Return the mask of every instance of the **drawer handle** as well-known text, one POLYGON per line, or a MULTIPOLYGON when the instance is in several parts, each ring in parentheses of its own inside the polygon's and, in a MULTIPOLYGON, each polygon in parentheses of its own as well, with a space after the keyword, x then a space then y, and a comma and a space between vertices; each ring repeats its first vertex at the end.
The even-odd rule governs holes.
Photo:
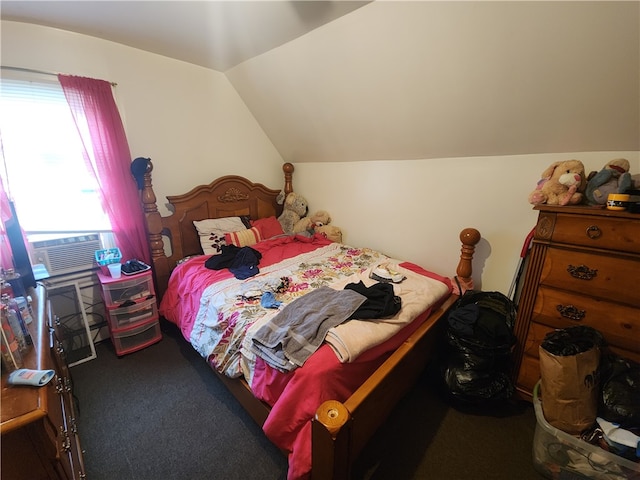
POLYGON ((64 359, 65 359, 66 355, 65 350, 63 344, 59 341, 57 341, 56 344, 56 351, 61 358, 64 359))
POLYGON ((62 394, 64 391, 64 386, 61 378, 57 375, 55 377, 55 390, 57 394, 62 395, 62 394))
POLYGON ((63 438, 62 439, 61 448, 62 452, 67 453, 71 450, 71 441, 67 431, 61 426, 60 429, 60 433, 63 438))
POLYGON ((602 234, 601 230, 598 226, 594 225, 590 225, 592 226, 587 227, 586 232, 587 236, 591 239, 595 239, 599 238, 602 234))
POLYGON ((597 274, 597 269, 591 269, 585 265, 575 266, 570 264, 567 268, 567 272, 568 271, 572 277, 582 280, 590 280, 594 278, 597 274))
POLYGON ((578 321, 582 320, 586 314, 586 310, 581 310, 572 305, 562 306, 564 305, 557 305, 557 309, 563 317, 578 321))
POLYGON ((78 431, 77 430, 77 426, 76 422, 75 417, 71 416, 68 417, 68 422, 69 428, 71 432, 73 435, 77 435, 78 431))

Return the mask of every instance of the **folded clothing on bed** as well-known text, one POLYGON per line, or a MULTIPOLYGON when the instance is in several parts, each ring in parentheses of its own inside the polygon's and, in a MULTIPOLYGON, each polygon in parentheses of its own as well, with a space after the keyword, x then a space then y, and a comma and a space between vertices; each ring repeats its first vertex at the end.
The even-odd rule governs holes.
POLYGON ((271 366, 285 372, 300 366, 315 352, 324 339, 328 329, 341 323, 351 316, 368 298, 356 292, 348 289, 337 291, 327 287, 322 287, 309 293, 287 305, 275 316, 258 330, 253 338, 252 351, 263 359, 271 366))
POLYGON ((391 285, 377 283, 368 287, 361 281, 357 283, 349 283, 341 290, 325 287, 314 290, 285 306, 283 310, 262 326, 252 338, 252 351, 273 367, 281 371, 286 372, 302 365, 319 347, 329 329, 338 325, 349 319, 372 319, 392 316, 400 311, 402 303, 400 297, 396 296, 391 285))
MULTIPOLYGON (((394 270, 406 277, 401 283, 393 284, 389 283, 379 284, 393 289, 396 295, 402 299, 402 308, 394 315, 382 318, 375 317, 352 319, 332 328, 327 332, 326 341, 332 348, 341 362, 353 362, 363 353, 367 350, 386 341, 415 319, 421 313, 433 305, 451 291, 451 284, 449 280, 420 268, 408 268, 411 264, 392 264, 394 270)), ((361 281, 366 285, 376 285, 375 281, 368 276, 372 267, 348 278, 346 281, 351 282, 361 281)), ((340 288, 342 282, 331 285, 334 288, 340 288)))

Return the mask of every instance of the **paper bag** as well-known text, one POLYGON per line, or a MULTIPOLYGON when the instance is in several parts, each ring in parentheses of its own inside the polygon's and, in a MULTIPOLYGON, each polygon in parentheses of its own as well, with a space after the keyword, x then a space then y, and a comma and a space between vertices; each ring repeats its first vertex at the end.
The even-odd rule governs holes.
POLYGON ((597 345, 587 351, 572 355, 561 356, 552 354, 540 346, 539 351, 539 358, 541 377, 541 396, 543 413, 547 422, 557 428, 569 434, 578 434, 593 425, 596 420, 598 404, 598 369, 600 361, 600 349, 597 345))

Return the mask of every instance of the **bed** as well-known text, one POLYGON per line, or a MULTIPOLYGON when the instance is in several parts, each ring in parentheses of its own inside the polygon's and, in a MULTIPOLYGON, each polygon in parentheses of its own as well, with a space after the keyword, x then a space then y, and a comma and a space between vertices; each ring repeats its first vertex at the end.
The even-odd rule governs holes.
MULTIPOLYGON (((151 175, 154 166, 149 161, 141 194, 161 315, 175 324, 276 446, 289 456, 288 479, 305 478, 348 479, 352 465, 371 437, 414 383, 430 359, 439 321, 456 300, 459 291, 448 278, 369 249, 334 243, 319 235, 285 235, 274 230, 274 221, 281 212, 278 194, 293 192, 293 164, 283 164, 284 186, 275 190, 240 176, 227 175, 180 195, 167 197, 172 215, 159 215, 151 175), (203 226, 240 218, 245 226, 236 232, 226 232, 227 246, 218 249, 219 255, 203 254, 203 226), (375 275, 391 272, 390 278, 375 275)), ((471 286, 473 252, 481 234, 469 227, 460 233, 461 255, 455 274, 461 286, 471 286)))

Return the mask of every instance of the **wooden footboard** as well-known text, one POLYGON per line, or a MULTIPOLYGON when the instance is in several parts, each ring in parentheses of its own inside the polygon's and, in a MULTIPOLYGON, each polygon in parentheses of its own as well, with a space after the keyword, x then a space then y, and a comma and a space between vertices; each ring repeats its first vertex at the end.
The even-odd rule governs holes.
MULTIPOLYGON (((312 477, 322 479, 348 479, 354 462, 376 430, 386 419, 402 397, 408 392, 431 358, 436 334, 436 326, 458 297, 452 294, 437 307, 419 328, 343 403, 334 400, 326 402, 319 407, 312 425, 312 477)), ((281 206, 277 200, 280 190, 273 190, 238 176, 221 177, 210 184, 197 187, 183 195, 168 197, 173 214, 164 218, 159 214, 151 179, 152 165, 150 161, 145 175, 142 197, 158 297, 166 291, 170 273, 181 258, 201 253, 199 240, 192 221, 228 216, 249 215, 254 219, 280 214, 281 206)), ((244 380, 232 379, 217 373, 220 379, 257 423, 263 425, 269 412, 269 406, 255 398, 244 380)), ((459 234, 462 245, 460 258, 456 273, 462 285, 471 288, 473 252, 481 236, 476 229, 466 228, 459 234)), ((292 181, 293 165, 283 164, 285 195, 293 190, 292 181)))

